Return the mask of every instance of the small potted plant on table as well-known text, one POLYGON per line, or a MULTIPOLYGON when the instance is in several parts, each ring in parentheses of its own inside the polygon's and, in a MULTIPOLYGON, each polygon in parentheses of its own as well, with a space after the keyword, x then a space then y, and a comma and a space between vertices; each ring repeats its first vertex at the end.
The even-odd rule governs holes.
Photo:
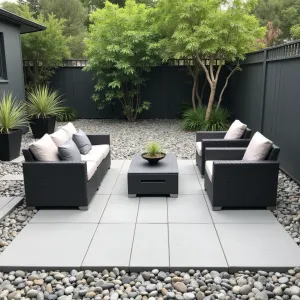
POLYGON ((41 138, 46 133, 50 134, 54 132, 55 127, 56 117, 60 115, 64 111, 64 107, 62 105, 62 99, 57 90, 52 90, 48 88, 50 87, 46 86, 39 86, 30 91, 27 96, 27 113, 30 120, 30 125, 34 138, 41 138))
POLYGON ((166 156, 166 154, 162 152, 162 148, 160 144, 156 142, 150 142, 146 147, 146 152, 142 153, 142 158, 143 158, 148 161, 151 165, 155 165, 156 164, 162 159, 166 156))
POLYGON ((16 158, 20 155, 20 151, 22 136, 22 132, 21 127, 26 126, 27 124, 27 120, 25 112, 25 106, 22 102, 17 100, 13 98, 12 93, 6 94, 4 92, 0 100, 0 160, 5 161, 10 161, 16 158))

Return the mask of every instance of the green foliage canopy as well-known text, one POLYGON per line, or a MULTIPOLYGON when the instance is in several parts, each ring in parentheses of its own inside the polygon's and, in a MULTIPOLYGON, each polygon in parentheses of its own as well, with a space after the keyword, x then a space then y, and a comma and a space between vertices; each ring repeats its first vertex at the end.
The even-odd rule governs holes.
POLYGON ((225 62, 236 63, 239 59, 244 59, 244 55, 258 47, 258 39, 262 38, 264 34, 264 28, 259 27, 258 20, 250 12, 253 7, 253 1, 233 0, 234 1, 220 0, 209 0, 205 1, 199 0, 160 0, 155 8, 156 28, 157 32, 161 34, 162 38, 159 44, 164 54, 165 58, 173 57, 177 58, 188 57, 195 59, 198 64, 204 71, 211 90, 207 108, 206 119, 209 119, 214 102, 216 89, 221 69, 225 62))
POLYGON ((274 26, 280 29, 281 33, 278 39, 278 43, 284 40, 289 40, 293 38, 300 38, 300 33, 298 28, 300 27, 300 0, 258 0, 258 4, 253 8, 253 12, 259 20, 262 26, 266 26, 268 22, 273 22, 274 26))
POLYGON ((160 60, 156 46, 156 36, 151 29, 150 19, 151 9, 147 9, 145 4, 138 4, 133 0, 127 0, 124 8, 119 8, 117 5, 111 4, 108 0, 105 4, 105 8, 97 10, 91 14, 90 34, 87 40, 87 50, 86 54, 89 60, 89 63, 86 69, 92 71, 96 80, 95 91, 93 98, 98 104, 100 109, 117 100, 121 102, 124 114, 130 121, 134 121, 139 113, 149 108, 150 103, 140 99, 140 88, 146 81, 146 76, 153 66, 157 64, 160 60), (100 97, 100 91, 103 91, 104 96, 100 97))

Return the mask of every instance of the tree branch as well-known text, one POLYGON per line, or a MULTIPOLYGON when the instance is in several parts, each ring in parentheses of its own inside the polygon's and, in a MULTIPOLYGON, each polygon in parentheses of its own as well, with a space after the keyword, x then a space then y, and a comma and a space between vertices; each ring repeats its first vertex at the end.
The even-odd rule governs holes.
POLYGON ((207 68, 203 62, 199 57, 197 53, 197 59, 200 65, 203 69, 206 75, 207 80, 209 83, 211 87, 212 85, 212 81, 210 77, 209 72, 207 68))
POLYGON ((228 84, 228 82, 230 78, 234 73, 236 71, 240 69, 240 65, 238 64, 230 73, 227 77, 223 88, 220 94, 219 99, 217 105, 217 109, 219 108, 221 103, 224 92, 228 84))

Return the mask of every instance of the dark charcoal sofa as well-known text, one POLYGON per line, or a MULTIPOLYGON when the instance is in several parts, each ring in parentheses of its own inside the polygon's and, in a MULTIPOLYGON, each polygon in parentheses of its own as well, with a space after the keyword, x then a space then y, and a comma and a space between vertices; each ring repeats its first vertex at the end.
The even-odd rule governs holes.
MULTIPOLYGON (((22 149, 25 160, 23 164, 24 183, 25 187, 26 203, 29 208, 38 207, 78 207, 82 210, 87 210, 90 202, 97 190, 104 176, 111 165, 111 150, 103 159, 91 178, 88 181, 87 168, 87 161, 82 161, 76 162, 64 161, 46 162, 36 161, 32 153, 29 149, 22 149)), ((110 145, 110 135, 87 135, 93 145, 110 145)))
POLYGON ((204 176, 205 172, 206 150, 206 148, 211 147, 247 147, 250 141, 251 133, 251 129, 247 128, 244 134, 241 139, 225 140, 224 137, 228 131, 200 131, 196 133, 196 144, 201 142, 201 150, 196 146, 196 164, 197 164, 201 175, 204 176))
POLYGON ((273 145, 266 159, 262 161, 242 161, 246 148, 206 148, 206 159, 205 188, 212 206, 213 210, 220 210, 224 207, 249 208, 265 207, 271 209, 276 208, 279 166, 278 157, 280 149, 277 146, 273 145), (211 164, 209 170, 208 169, 208 164, 211 164))

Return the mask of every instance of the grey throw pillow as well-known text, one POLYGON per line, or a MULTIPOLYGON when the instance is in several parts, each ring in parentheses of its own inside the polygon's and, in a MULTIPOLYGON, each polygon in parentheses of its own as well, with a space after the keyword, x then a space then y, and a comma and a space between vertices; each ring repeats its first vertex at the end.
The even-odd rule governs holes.
POLYGON ((77 147, 73 140, 70 139, 64 144, 58 147, 58 154, 62 161, 81 161, 81 155, 78 148, 77 147))
POLYGON ((72 138, 75 143, 81 154, 85 155, 92 149, 92 145, 86 134, 85 134, 80 128, 77 133, 73 134, 73 136, 72 138))

